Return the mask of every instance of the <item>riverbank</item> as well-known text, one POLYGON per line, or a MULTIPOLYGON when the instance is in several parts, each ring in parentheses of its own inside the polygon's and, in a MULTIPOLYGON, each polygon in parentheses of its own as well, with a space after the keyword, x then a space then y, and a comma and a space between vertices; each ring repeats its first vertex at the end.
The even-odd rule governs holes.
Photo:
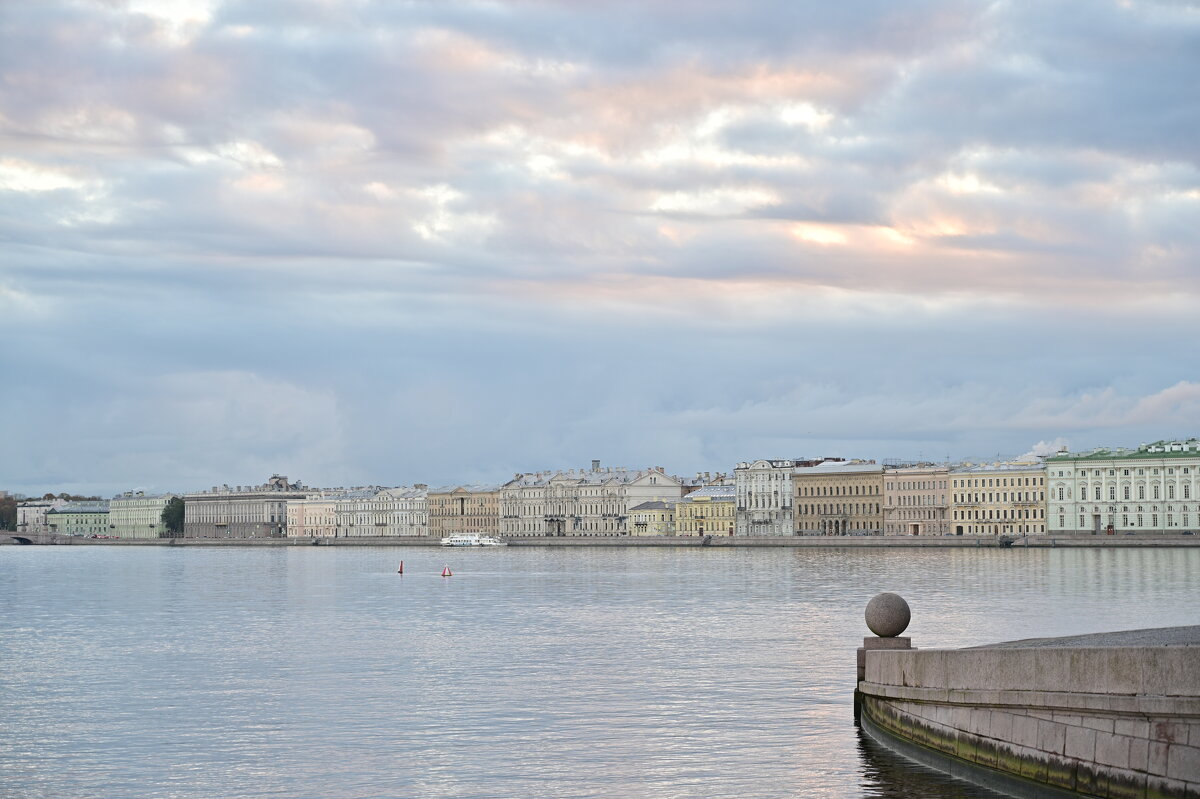
MULTIPOLYGON (((774 537, 688 536, 637 537, 625 536, 601 537, 520 537, 508 539, 508 545, 514 547, 703 547, 718 548, 761 547, 850 549, 855 548, 1081 548, 1200 547, 1200 536, 1168 535, 1108 536, 1083 535, 1074 536, 1045 535, 1011 538, 960 536, 930 537, 898 536, 779 536, 774 537)), ((235 539, 180 538, 176 539, 96 539, 60 536, 47 537, 23 536, 34 544, 101 546, 220 546, 247 547, 336 546, 364 546, 423 547, 440 546, 440 539, 432 537, 269 538, 235 539)), ((15 534, 0 533, 0 543, 22 543, 15 534)))

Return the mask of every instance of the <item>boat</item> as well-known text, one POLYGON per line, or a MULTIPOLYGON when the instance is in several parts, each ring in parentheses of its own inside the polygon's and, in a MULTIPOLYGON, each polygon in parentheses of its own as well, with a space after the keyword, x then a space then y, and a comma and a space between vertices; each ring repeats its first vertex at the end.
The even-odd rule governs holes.
POLYGON ((448 536, 441 539, 440 545, 444 547, 475 547, 498 546, 507 546, 507 543, 497 538, 479 533, 461 533, 448 536))

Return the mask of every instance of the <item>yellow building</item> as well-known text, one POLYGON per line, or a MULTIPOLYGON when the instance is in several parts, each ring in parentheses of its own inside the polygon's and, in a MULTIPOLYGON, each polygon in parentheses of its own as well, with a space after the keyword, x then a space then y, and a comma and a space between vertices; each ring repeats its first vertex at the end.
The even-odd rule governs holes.
POLYGON ((500 491, 498 486, 463 485, 454 487, 443 487, 430 490, 428 494, 428 508, 429 536, 434 537, 444 537, 459 533, 477 532, 492 536, 499 534, 500 506, 500 491))
POLYGON ((830 462, 815 466, 795 468, 792 475, 795 509, 795 531, 797 535, 881 535, 883 531, 883 466, 869 462, 830 462))
POLYGON ((658 536, 675 535, 675 508, 678 501, 651 500, 637 505, 628 511, 628 534, 632 536, 658 536))
POLYGON ((951 531, 958 535, 1013 535, 1044 534, 1046 530, 1046 467, 1039 463, 1001 463, 956 468, 950 473, 951 491, 950 521, 951 531))
POLYGON ((735 485, 707 486, 687 494, 675 506, 675 534, 682 536, 698 536, 711 535, 732 536, 735 532, 737 491, 735 485))

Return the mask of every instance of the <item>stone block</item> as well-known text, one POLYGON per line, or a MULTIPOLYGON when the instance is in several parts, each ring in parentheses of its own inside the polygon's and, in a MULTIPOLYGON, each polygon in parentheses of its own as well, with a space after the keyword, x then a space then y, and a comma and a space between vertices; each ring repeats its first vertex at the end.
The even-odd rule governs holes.
POLYGON ((900 637, 884 638, 871 636, 864 638, 863 649, 870 651, 881 650, 907 650, 911 649, 911 637, 900 637))
POLYGON ((1096 744, 1095 761, 1101 764, 1118 768, 1129 768, 1129 746, 1130 738, 1102 732, 1098 732, 1096 736, 1096 744))
POLYGON ((1148 668, 1147 649, 1134 647, 1091 650, 1104 663, 1100 682, 1082 683, 1095 692, 1122 695, 1130 695, 1144 693, 1144 670, 1148 668))
POLYGON ((1091 716, 1083 716, 1081 720, 1083 727, 1101 732, 1114 733, 1114 720, 1111 718, 1107 718, 1091 716))
POLYGON ((1130 749, 1129 754, 1129 768, 1142 772, 1147 771, 1149 754, 1149 741, 1144 738, 1131 738, 1129 745, 1130 749))
POLYGON ((1150 797, 1169 797, 1176 799, 1195 796, 1195 792, 1189 792, 1189 786, 1187 782, 1151 776, 1147 781, 1145 796, 1150 797))
POLYGON ((1193 782, 1200 782, 1200 749, 1181 744, 1171 744, 1169 748, 1167 770, 1166 776, 1171 779, 1193 782))
POLYGON ((990 722, 989 736, 1002 741, 1007 741, 1011 740, 1014 716, 1011 713, 1003 711, 992 711, 990 722))
POLYGON ((955 707, 952 711, 950 725, 958 730, 969 732, 972 731, 973 718, 975 711, 967 707, 955 707))
POLYGON ((1039 728, 1040 720, 1027 716, 1014 717, 1012 727, 1012 742, 1020 746, 1032 748, 1036 748, 1038 744, 1039 728))
POLYGON ((1168 754, 1169 744, 1153 741, 1149 741, 1147 770, 1151 775, 1165 776, 1167 772, 1168 754))
POLYGON ((1044 720, 1038 722, 1038 749, 1044 752, 1063 755, 1066 725, 1044 720))
POLYGON ((1120 735, 1125 735, 1137 738, 1148 739, 1150 726, 1148 722, 1144 720, 1130 719, 1116 719, 1114 723, 1114 733, 1120 735))
POLYGON ((1096 731, 1080 727, 1066 727, 1064 737, 1064 752, 1066 756, 1090 762, 1094 760, 1095 754, 1096 731))
POLYGON ((1060 723, 1070 726, 1082 727, 1082 720, 1081 716, 1077 714, 1065 713, 1057 711, 1053 713, 1053 720, 1060 723))
POLYGON ((1142 693, 1153 695, 1195 697, 1200 695, 1200 659, 1196 655, 1196 647, 1161 647, 1147 651, 1147 656, 1152 658, 1144 672, 1142 693))
POLYGON ((1190 736, 1187 726, 1180 722, 1165 720, 1153 720, 1150 724, 1150 739, 1170 743, 1187 743, 1190 736))

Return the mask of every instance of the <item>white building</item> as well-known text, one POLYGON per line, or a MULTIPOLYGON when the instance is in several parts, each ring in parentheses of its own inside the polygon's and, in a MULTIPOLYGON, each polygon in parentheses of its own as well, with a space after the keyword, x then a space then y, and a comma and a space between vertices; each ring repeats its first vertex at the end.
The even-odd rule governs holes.
POLYGON ((1099 449, 1078 453, 1061 452, 1046 459, 1047 505, 1047 528, 1050 533, 1118 534, 1133 533, 1177 533, 1200 530, 1200 439, 1193 438, 1183 441, 1161 441, 1131 449, 1099 449))
POLYGON ((662 467, 634 470, 617 467, 601 468, 599 461, 592 461, 591 469, 519 474, 500 488, 500 535, 505 536, 620 536, 629 534, 629 510, 646 502, 677 500, 683 495, 683 482, 677 477, 666 474, 662 467))
POLYGON ((283 537, 286 533, 286 507, 289 500, 306 498, 311 492, 298 483, 290 484, 285 476, 274 475, 268 482, 260 486, 214 487, 211 491, 185 494, 185 498, 184 537, 213 538, 248 538, 283 537))
POLYGON ((811 467, 830 459, 801 460, 793 459, 761 459, 755 461, 738 463, 734 471, 734 482, 737 496, 735 526, 735 534, 741 536, 793 535, 795 531, 793 508, 794 492, 792 479, 793 471, 797 468, 811 467))
POLYGON ((375 488, 356 490, 335 496, 335 537, 377 537, 428 536, 428 518, 427 485, 419 484, 413 487, 375 488))
POLYGON ((17 516, 16 529, 17 533, 39 534, 47 532, 46 513, 52 510, 61 508, 67 504, 67 499, 54 499, 52 500, 29 500, 21 502, 17 508, 17 516))
POLYGON ((115 497, 109 503, 109 527, 108 534, 121 538, 155 539, 161 537, 166 537, 166 529, 162 522, 162 513, 175 494, 148 495, 138 492, 126 492, 115 497))

